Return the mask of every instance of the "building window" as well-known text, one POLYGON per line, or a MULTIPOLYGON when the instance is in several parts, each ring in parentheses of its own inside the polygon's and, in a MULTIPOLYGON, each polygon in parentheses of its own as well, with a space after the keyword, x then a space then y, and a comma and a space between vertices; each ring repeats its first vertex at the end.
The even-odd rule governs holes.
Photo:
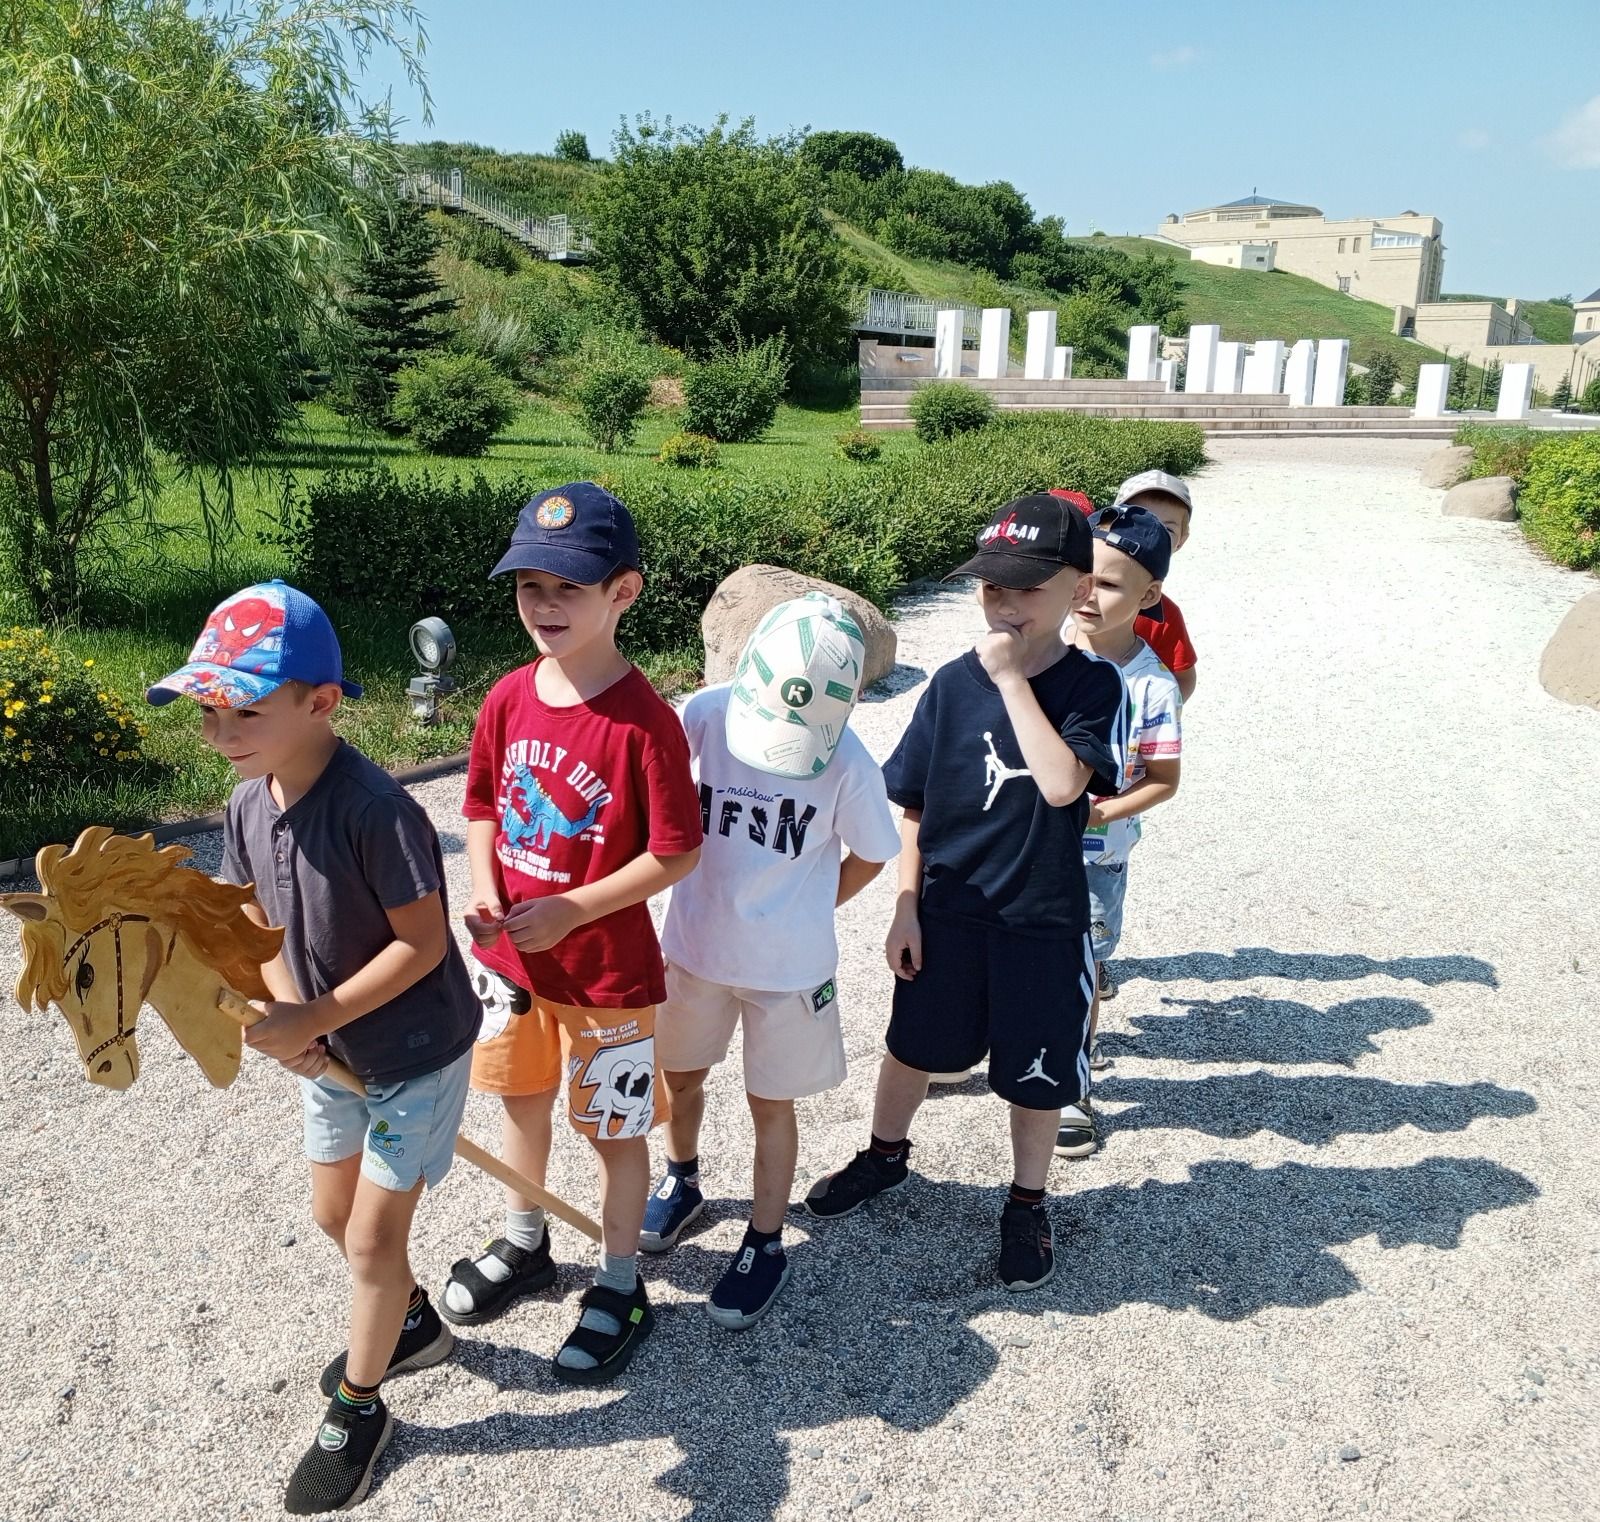
POLYGON ((1351 285, 1351 277, 1347 276, 1340 276, 1338 279, 1338 290, 1342 293, 1349 294, 1351 285))
POLYGON ((1337 252, 1341 255, 1346 252, 1346 239, 1342 237, 1338 239, 1337 252))
POLYGON ((1595 319, 1593 315, 1589 315, 1586 320, 1586 329, 1592 330, 1594 327, 1595 319))
POLYGON ((1352 252, 1358 254, 1361 252, 1361 236, 1354 236, 1352 243, 1352 252))

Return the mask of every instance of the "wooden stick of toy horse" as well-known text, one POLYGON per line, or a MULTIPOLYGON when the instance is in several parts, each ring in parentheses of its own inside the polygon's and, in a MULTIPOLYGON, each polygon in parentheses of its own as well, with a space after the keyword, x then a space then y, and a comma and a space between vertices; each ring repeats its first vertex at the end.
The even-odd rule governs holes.
MULTIPOLYGON (((258 926, 242 910, 253 898, 251 889, 223 883, 179 864, 191 854, 181 845, 155 850, 153 836, 123 837, 100 825, 83 830, 70 851, 57 844, 43 848, 35 859, 42 892, 0 894, 0 906, 21 920, 24 964, 15 993, 24 1010, 57 1005, 72 1030, 87 1079, 118 1091, 132 1085, 140 1070, 135 1028, 140 1007, 148 1002, 215 1087, 228 1087, 240 1071, 242 1028, 265 1017, 249 1000, 271 998, 259 968, 278 953, 284 931, 258 926)), ((601 1229, 591 1218, 461 1135, 456 1138, 456 1154, 589 1236, 601 1241, 601 1229)), ((357 1094, 365 1085, 335 1060, 324 1076, 357 1094)))

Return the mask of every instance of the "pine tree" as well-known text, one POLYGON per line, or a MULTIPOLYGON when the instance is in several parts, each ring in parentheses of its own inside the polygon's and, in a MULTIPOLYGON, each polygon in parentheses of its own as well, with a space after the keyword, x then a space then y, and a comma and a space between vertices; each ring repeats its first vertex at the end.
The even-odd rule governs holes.
POLYGON ((449 335, 433 320, 455 309, 455 299, 440 293, 443 287, 429 266, 440 241, 421 207, 407 201, 395 205, 391 221, 379 213, 376 246, 361 259, 343 306, 356 332, 360 355, 350 383, 350 410, 376 426, 387 426, 397 372, 422 353, 445 342, 449 335))
POLYGON ((1551 399, 1551 406, 1557 410, 1564 410, 1572 403, 1572 391, 1569 377, 1564 375, 1558 383, 1551 399))

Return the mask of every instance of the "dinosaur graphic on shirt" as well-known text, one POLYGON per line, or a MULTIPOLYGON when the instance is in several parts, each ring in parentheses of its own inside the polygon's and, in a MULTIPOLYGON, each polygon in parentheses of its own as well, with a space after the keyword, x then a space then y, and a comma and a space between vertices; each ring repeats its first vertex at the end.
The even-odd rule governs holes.
POLYGON ((610 793, 602 793, 590 806, 586 814, 576 821, 568 819, 534 777, 526 763, 518 763, 514 769, 514 782, 509 790, 502 818, 502 826, 507 842, 514 847, 546 850, 553 836, 571 839, 580 835, 594 824, 603 805, 610 801, 610 793))

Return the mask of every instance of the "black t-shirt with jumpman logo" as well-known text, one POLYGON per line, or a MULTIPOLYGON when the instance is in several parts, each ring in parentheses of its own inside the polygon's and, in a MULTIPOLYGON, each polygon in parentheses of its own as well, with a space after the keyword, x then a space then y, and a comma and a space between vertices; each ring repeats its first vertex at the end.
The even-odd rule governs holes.
MULTIPOLYGON (((918 839, 923 863, 922 905, 929 911, 1016 930, 1055 934, 1082 932, 1090 924, 1087 891, 1082 865, 1082 839, 1089 808, 1087 793, 1064 807, 1047 804, 1029 773, 1002 697, 973 651, 938 669, 920 699, 911 723, 884 769, 889 798, 900 807, 923 810, 918 839)), ((1098 793, 1117 793, 1128 739, 1127 697, 1119 667, 1069 647, 1060 660, 1029 682, 1042 710, 1068 747, 1093 770, 1090 787, 1098 793)))

